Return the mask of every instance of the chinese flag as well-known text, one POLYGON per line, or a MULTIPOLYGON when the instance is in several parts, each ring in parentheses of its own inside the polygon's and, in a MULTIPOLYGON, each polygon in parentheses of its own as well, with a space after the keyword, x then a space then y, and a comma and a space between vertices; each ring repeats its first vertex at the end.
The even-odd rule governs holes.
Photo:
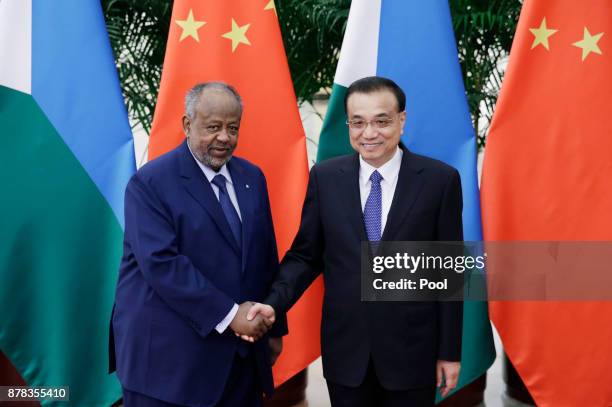
MULTIPOLYGON (((308 169, 305 140, 273 0, 175 0, 174 5, 158 100, 153 123, 149 147, 149 158, 153 159, 178 145, 185 138, 181 126, 185 94, 195 83, 207 81, 223 81, 234 86, 243 97, 244 109, 236 155, 246 158, 261 167, 267 179, 280 257, 288 249, 297 231, 308 178, 308 169)), ((284 349, 274 369, 276 383, 280 384, 304 368, 320 355, 319 335, 321 312, 322 283, 319 279, 304 295, 288 314, 290 334, 284 339, 284 349)))
MULTIPOLYGON (((570 0, 543 1, 525 0, 516 33, 505 78, 487 141, 482 182, 482 201, 485 240, 612 241, 612 64, 612 2, 608 0, 592 0, 581 2, 570 0)), ((612 406, 612 302, 544 302, 511 302, 490 302, 490 312, 508 355, 538 406, 612 406)))

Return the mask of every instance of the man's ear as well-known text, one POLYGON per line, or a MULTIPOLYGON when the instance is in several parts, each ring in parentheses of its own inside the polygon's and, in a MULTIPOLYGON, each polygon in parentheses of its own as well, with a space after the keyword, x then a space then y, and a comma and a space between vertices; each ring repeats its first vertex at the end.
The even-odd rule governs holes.
POLYGON ((402 124, 404 124, 406 120, 407 114, 406 110, 402 111, 404 112, 400 112, 400 120, 402 124))
POLYGON ((401 129, 401 133, 402 135, 404 131, 404 127, 406 120, 406 118, 407 114, 405 109, 404 111, 399 113, 399 118, 401 129))
POLYGON ((191 122, 188 116, 184 115, 182 118, 182 122, 184 134, 187 136, 189 132, 191 124, 191 122))

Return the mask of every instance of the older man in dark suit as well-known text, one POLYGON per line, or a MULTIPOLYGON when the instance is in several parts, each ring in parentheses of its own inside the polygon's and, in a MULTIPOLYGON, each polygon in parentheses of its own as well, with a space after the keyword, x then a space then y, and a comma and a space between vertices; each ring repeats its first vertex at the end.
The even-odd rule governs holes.
MULTIPOLYGON (((278 259, 265 178, 260 169, 245 160, 232 156, 238 140, 242 108, 240 96, 232 87, 222 83, 206 83, 195 86, 187 95, 183 126, 187 139, 176 149, 147 164, 134 175, 127 186, 125 204, 126 221, 124 251, 117 288, 111 335, 111 353, 116 352, 116 369, 123 388, 125 406, 260 406, 263 392, 271 393, 273 386, 270 364, 271 357, 267 341, 249 343, 239 340, 237 333, 260 338, 267 332, 270 322, 260 317, 248 322, 245 315, 251 304, 246 299, 264 299, 278 270, 278 259)), ((278 338, 286 333, 286 321, 279 317, 269 334, 278 338)))
POLYGON ((354 82, 348 89, 345 101, 348 119, 350 141, 357 154, 330 159, 313 167, 302 212, 301 226, 292 246, 281 263, 281 270, 267 298, 249 311, 248 318, 261 313, 269 316, 287 311, 317 276, 323 271, 325 286, 321 337, 323 366, 332 406, 428 406, 434 404, 436 384, 444 395, 456 386, 460 366, 462 318, 462 304, 457 302, 360 302, 361 241, 462 241, 462 200, 459 174, 455 169, 439 161, 411 153, 400 142, 406 117, 404 92, 391 80, 379 77, 369 77, 354 82))

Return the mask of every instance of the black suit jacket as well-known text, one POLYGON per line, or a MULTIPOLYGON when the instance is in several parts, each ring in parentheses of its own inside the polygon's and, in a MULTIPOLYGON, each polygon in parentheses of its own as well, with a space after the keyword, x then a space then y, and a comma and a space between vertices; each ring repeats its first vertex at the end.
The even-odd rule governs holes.
MULTIPOLYGON (((328 381, 352 387, 359 385, 364 379, 370 357, 382 386, 390 390, 402 390, 435 384, 435 370, 436 360, 460 361, 462 325, 462 303, 453 302, 361 302, 360 297, 361 241, 367 241, 360 198, 359 183, 359 156, 355 154, 325 161, 312 167, 302 214, 300 229, 291 247, 281 263, 281 270, 265 302, 273 306, 277 312, 283 313, 292 306, 317 276, 323 271, 325 287, 321 336, 324 375, 328 381)), ((462 241, 462 200, 459 174, 455 169, 439 161, 414 154, 402 146, 403 154, 397 185, 382 237, 384 241, 462 241)))

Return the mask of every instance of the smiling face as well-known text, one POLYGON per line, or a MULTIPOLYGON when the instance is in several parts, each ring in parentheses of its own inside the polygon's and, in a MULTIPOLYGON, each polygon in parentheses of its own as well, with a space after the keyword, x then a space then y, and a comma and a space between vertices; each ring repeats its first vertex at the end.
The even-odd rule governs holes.
POLYGON ((193 117, 183 116, 183 128, 186 135, 190 149, 199 161, 217 171, 230 159, 237 144, 241 115, 240 103, 229 91, 217 88, 203 89, 193 112, 193 117))
POLYGON ((349 133, 351 146, 356 150, 367 163, 377 168, 384 164, 392 158, 400 141, 400 137, 402 133, 406 118, 406 111, 398 112, 398 102, 395 96, 391 91, 385 89, 368 93, 357 92, 350 94, 346 103, 348 121, 358 126, 349 125, 349 133))

